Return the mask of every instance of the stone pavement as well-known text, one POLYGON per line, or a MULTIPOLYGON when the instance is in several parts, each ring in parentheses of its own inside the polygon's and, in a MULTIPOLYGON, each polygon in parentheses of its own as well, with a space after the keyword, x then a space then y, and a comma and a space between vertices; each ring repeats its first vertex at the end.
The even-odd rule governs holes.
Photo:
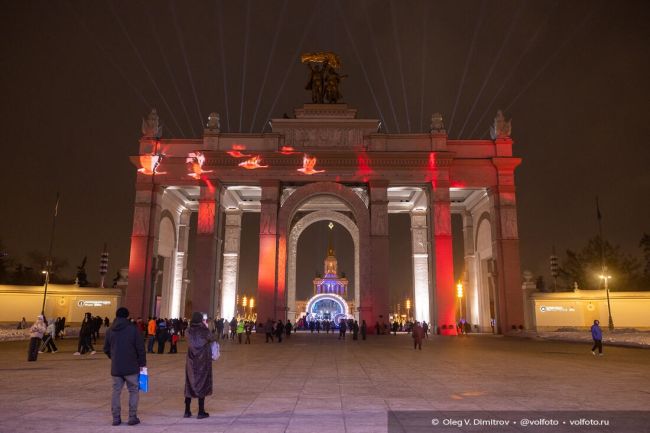
MULTIPOLYGON (((592 357, 589 345, 491 336, 435 337, 425 341, 422 352, 413 350, 410 335, 370 336, 367 341, 338 341, 335 335, 299 334, 280 344, 265 344, 263 335, 254 335, 253 345, 222 344, 222 358, 213 364, 215 393, 205 401, 210 418, 202 420, 182 418, 185 356, 182 342, 179 354, 147 355, 152 391, 141 395, 139 410, 141 425, 111 427, 109 361, 103 354, 75 357, 76 340, 65 340, 56 354, 40 354, 37 363, 26 363, 27 342, 0 343, 0 433, 43 432, 117 432, 121 431, 154 432, 387 432, 387 410, 606 410, 647 410, 650 399, 650 350, 606 346, 604 357, 592 357)), ((127 410, 126 389, 123 394, 123 420, 127 410)))

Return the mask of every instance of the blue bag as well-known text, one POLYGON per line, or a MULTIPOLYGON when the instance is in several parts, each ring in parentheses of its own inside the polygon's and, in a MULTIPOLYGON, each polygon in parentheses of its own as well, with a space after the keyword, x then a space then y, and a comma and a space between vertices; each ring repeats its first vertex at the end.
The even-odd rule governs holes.
POLYGON ((139 390, 145 393, 149 391, 149 381, 148 372, 146 367, 144 367, 140 373, 139 376, 139 390))

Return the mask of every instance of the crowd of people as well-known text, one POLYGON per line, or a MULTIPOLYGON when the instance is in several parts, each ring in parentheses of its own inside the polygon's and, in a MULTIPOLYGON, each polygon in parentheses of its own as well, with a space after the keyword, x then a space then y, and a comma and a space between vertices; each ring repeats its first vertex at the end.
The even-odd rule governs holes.
MULTIPOLYGON (((283 338, 290 338, 299 326, 319 333, 321 325, 327 333, 334 328, 339 328, 339 338, 344 340, 349 329, 355 341, 361 332, 362 339, 366 340, 367 326, 364 319, 360 326, 355 319, 341 319, 335 327, 329 320, 324 324, 309 322, 296 326, 289 321, 267 319, 266 324, 234 318, 229 322, 224 319, 209 320, 207 314, 195 312, 189 322, 185 319, 160 319, 152 316, 146 323, 141 319, 129 319, 129 311, 121 306, 112 325, 108 318, 102 319, 86 313, 81 325, 77 354, 86 353, 95 354, 93 344, 99 336, 99 329, 103 324, 107 329, 104 341, 103 352, 111 359, 112 393, 111 408, 114 426, 122 424, 120 398, 122 390, 126 385, 129 395, 129 425, 140 424, 137 412, 139 397, 139 375, 146 372, 146 353, 153 353, 154 342, 158 342, 157 353, 163 354, 166 342, 170 342, 170 353, 177 353, 177 345, 180 337, 186 337, 187 349, 186 358, 184 400, 185 406, 184 417, 191 417, 191 399, 198 399, 198 419, 210 417, 205 410, 205 398, 212 394, 212 361, 216 359, 214 345, 223 340, 237 341, 242 345, 242 336, 246 335, 243 344, 251 344, 250 336, 254 332, 264 332, 267 343, 277 340, 280 344, 283 338), (148 347, 145 351, 145 340, 148 347)), ((33 362, 44 349, 54 353, 58 350, 54 341, 61 332, 60 326, 65 327, 65 317, 49 322, 40 314, 29 330, 30 334, 28 361, 33 362)), ((422 342, 427 337, 428 323, 416 321, 402 325, 394 321, 391 328, 394 335, 402 329, 412 334, 414 350, 422 350, 422 342)), ((602 355, 602 332, 596 319, 590 331, 594 342, 591 353, 602 355)), ((387 334, 388 325, 375 322, 376 334, 387 334)))

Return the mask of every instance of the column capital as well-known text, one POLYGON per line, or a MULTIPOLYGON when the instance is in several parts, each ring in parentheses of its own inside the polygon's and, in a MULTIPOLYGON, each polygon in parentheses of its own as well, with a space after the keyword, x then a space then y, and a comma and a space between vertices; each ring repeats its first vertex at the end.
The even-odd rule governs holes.
POLYGON ((440 181, 436 182, 432 182, 430 191, 431 195, 431 200, 433 203, 438 202, 450 202, 450 183, 447 181, 440 181))
POLYGON ((204 201, 217 201, 219 197, 221 190, 221 185, 215 182, 217 184, 212 187, 204 186, 202 185, 200 188, 199 202, 204 201))
POLYGON ((384 179, 371 179, 368 183, 368 185, 371 190, 374 189, 383 189, 388 188, 389 184, 389 181, 384 179))

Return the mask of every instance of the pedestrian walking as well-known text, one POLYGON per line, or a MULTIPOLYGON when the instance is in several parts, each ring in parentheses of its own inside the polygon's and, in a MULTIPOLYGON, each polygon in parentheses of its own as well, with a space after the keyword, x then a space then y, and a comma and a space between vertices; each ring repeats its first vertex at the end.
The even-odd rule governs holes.
POLYGON ((230 330, 230 338, 233 342, 235 337, 237 326, 237 319, 233 317, 229 324, 230 330))
POLYGON ((266 337, 266 343, 270 342, 268 341, 270 340, 272 344, 274 340, 273 336, 273 332, 274 330, 273 321, 269 318, 268 317, 267 321, 264 326, 264 329, 266 337))
POLYGON ((77 352, 74 353, 74 355, 80 355, 89 353, 93 356, 96 352, 93 346, 91 341, 93 328, 93 319, 90 312, 86 312, 80 328, 79 335, 77 352))
POLYGON ((362 320, 361 329, 362 340, 366 340, 367 330, 367 325, 365 320, 362 320))
POLYGON ((215 324, 216 330, 216 334, 218 338, 219 339, 225 338, 224 337, 224 332, 223 334, 224 328, 224 320, 225 319, 221 318, 220 319, 216 321, 216 326, 215 324))
POLYGON ((413 328, 412 332, 412 336, 414 343, 414 350, 417 349, 422 350, 422 341, 424 337, 424 330, 420 323, 421 322, 416 322, 414 327, 413 328))
POLYGON ((285 331, 283 322, 281 321, 283 320, 278 320, 277 324, 276 325, 275 333, 278 340, 278 344, 282 342, 282 337, 285 331))
POLYGON ((41 346, 39 353, 46 351, 49 353, 57 353, 58 349, 54 342, 55 335, 56 331, 55 330, 56 326, 54 322, 47 323, 46 331, 43 338, 43 342, 41 346))
POLYGON ((143 337, 135 324, 128 319, 129 311, 124 307, 120 307, 116 312, 116 317, 112 324, 106 332, 103 351, 111 361, 112 390, 111 411, 113 420, 112 425, 116 426, 121 424, 121 404, 120 400, 122 390, 125 384, 129 394, 129 410, 128 425, 136 425, 140 423, 137 412, 139 397, 139 374, 146 366, 146 356, 143 337))
POLYGON ((245 327, 244 321, 242 320, 240 320, 237 325, 236 334, 237 332, 238 343, 241 344, 242 344, 242 336, 245 331, 244 327, 245 327))
POLYGON ((154 343, 156 336, 156 317, 153 317, 149 319, 147 326, 147 335, 148 341, 147 352, 150 353, 154 353, 153 350, 154 343))
POLYGON ((341 340, 341 339, 345 340, 345 336, 347 328, 346 321, 343 319, 340 320, 339 329, 339 335, 338 339, 341 340))
POLYGON ((253 322, 249 321, 245 323, 244 328, 246 338, 245 340, 245 344, 251 344, 250 338, 252 331, 253 326, 253 322))
POLYGON ((209 413, 206 412, 204 407, 205 397, 212 394, 212 358, 211 343, 215 340, 213 335, 208 328, 207 315, 199 312, 193 312, 189 328, 187 331, 187 345, 188 343, 186 362, 185 387, 185 408, 184 417, 188 418, 192 416, 190 408, 192 398, 197 398, 199 407, 197 419, 201 419, 209 417, 209 413))
POLYGON ((170 344, 170 349, 168 353, 170 354, 175 353, 177 353, 177 345, 179 338, 179 337, 178 333, 174 330, 173 329, 171 333, 170 344))
POLYGON ((285 334, 288 339, 291 335, 291 334, 293 327, 292 322, 291 324, 290 320, 287 320, 287 322, 285 325, 285 334))
POLYGON ((165 320, 159 319, 157 326, 156 332, 157 348, 157 354, 164 354, 164 350, 166 342, 169 338, 169 331, 165 320))
POLYGON ((353 335, 353 340, 358 340, 358 334, 360 329, 357 321, 355 320, 353 323, 352 329, 353 335))
POLYGON ((591 350, 593 355, 596 356, 596 352, 595 351, 598 347, 598 355, 603 357, 602 336, 602 331, 599 325, 599 320, 595 320, 591 328, 591 333, 594 343, 591 350))
POLYGON ((43 315, 38 315, 36 320, 30 329, 30 340, 28 350, 28 362, 35 362, 37 359, 39 350, 43 336, 46 331, 46 327, 43 315))

